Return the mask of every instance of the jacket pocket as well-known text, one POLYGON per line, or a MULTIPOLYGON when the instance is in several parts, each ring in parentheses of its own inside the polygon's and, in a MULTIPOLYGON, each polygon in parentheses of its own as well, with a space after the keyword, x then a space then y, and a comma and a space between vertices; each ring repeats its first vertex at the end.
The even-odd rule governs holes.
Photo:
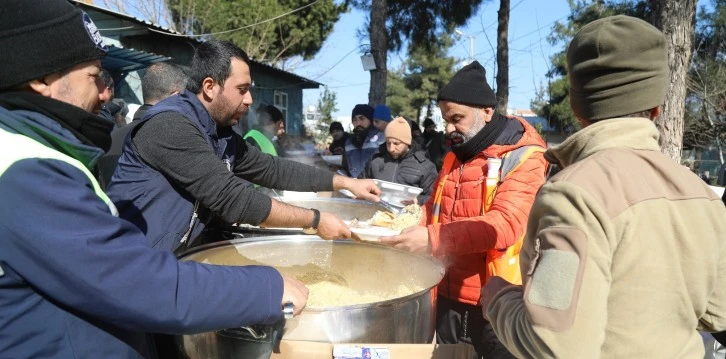
POLYGON ((562 227, 552 227, 541 231, 535 240, 532 259, 526 273, 529 277, 524 290, 525 303, 533 323, 558 331, 568 330, 574 322, 584 269, 587 258, 587 239, 583 231, 576 228, 562 227))

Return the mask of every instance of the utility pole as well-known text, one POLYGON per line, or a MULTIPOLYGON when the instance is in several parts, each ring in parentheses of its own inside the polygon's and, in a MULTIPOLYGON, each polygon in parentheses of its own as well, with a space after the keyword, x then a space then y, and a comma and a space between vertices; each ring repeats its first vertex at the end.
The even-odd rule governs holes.
POLYGON ((475 37, 473 36, 464 34, 461 30, 456 29, 455 32, 458 36, 467 36, 469 39, 469 50, 468 48, 469 56, 469 63, 471 63, 475 60, 474 57, 474 41, 475 37))
POLYGON ((469 36, 469 60, 471 64, 474 60, 474 36, 469 36))

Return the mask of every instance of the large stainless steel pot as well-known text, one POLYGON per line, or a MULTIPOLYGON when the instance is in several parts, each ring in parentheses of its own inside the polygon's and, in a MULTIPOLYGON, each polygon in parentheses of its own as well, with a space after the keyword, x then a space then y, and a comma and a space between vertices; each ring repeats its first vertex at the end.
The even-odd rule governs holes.
MULTIPOLYGON (((444 266, 434 259, 379 245, 346 241, 324 241, 314 236, 275 236, 222 242, 196 248, 182 255, 182 259, 223 265, 269 265, 278 269, 282 274, 293 277, 311 269, 334 273, 344 279, 349 285, 362 292, 388 290, 406 281, 418 284, 421 290, 405 296, 368 304, 318 308, 306 308, 301 315, 286 321, 282 338, 288 340, 297 340, 339 343, 428 343, 432 342, 435 326, 435 297, 433 289, 443 277, 444 266)), ((221 351, 227 353, 234 352, 235 343, 229 330, 177 337, 179 344, 186 356, 193 358, 218 358, 221 351)))
MULTIPOLYGON (((302 198, 296 195, 274 197, 274 198, 288 204, 304 208, 312 208, 336 214, 342 221, 351 220, 355 218, 366 220, 372 218, 376 211, 385 210, 382 206, 368 201, 346 198, 320 197, 302 198)), ((254 226, 244 225, 230 226, 226 228, 227 235, 234 238, 234 234, 240 234, 244 237, 303 234, 302 228, 263 228, 254 226)))

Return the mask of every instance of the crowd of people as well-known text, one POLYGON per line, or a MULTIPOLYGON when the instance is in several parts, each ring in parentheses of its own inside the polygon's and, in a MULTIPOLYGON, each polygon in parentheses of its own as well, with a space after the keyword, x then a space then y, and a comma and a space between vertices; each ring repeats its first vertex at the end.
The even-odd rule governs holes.
MULTIPOLYGON (((358 104, 353 109, 351 118, 354 127, 352 133, 346 132, 341 123, 336 121, 329 126, 329 133, 333 140, 328 147, 327 153, 342 156, 342 166, 338 169, 347 176, 364 179, 368 178, 397 183, 422 189, 422 193, 418 196, 416 204, 423 205, 430 196, 434 181, 441 167, 444 155, 451 150, 445 141, 443 133, 436 130, 436 126, 430 118, 425 121, 426 131, 422 133, 417 123, 402 116, 393 118, 390 109, 385 105, 370 106, 366 104, 358 104)), ((406 205, 412 203, 400 203, 396 205, 406 205)))
POLYGON ((595 20, 577 33, 567 49, 571 107, 583 129, 551 149, 525 119, 500 114, 483 66, 476 60, 459 70, 439 92, 436 100, 445 122, 445 133, 437 132, 434 123, 426 121, 422 133, 416 122, 393 116, 387 106, 356 105, 352 112, 352 134, 336 121, 330 125, 331 153, 342 155, 344 176, 281 158, 280 140, 285 130, 279 108, 258 104, 256 126, 242 136, 231 129, 252 109, 250 58, 235 44, 211 39, 198 45, 187 72, 173 64, 150 65, 142 79, 144 102, 129 125, 114 121, 113 90, 100 65, 108 50, 89 16, 65 0, 6 0, 0 13, 0 49, 6 50, 0 69, 0 307, 0 357, 154 358, 164 354, 152 335, 191 333, 279 321, 284 303, 292 303, 296 316, 305 308, 308 292, 304 284, 265 266, 234 267, 179 261, 175 254, 197 244, 210 220, 263 226, 301 228, 326 240, 352 238, 351 231, 335 214, 288 205, 263 194, 248 184, 305 192, 347 189, 360 199, 378 202, 380 193, 372 178, 421 187, 422 222, 394 236, 380 238, 381 244, 434 257, 446 263, 446 274, 437 287, 436 342, 472 344, 477 358, 579 358, 702 357, 704 349, 698 331, 726 331, 726 288, 719 285, 726 276, 726 202, 696 175, 661 153, 654 119, 659 117, 668 82, 667 46, 663 34, 645 21, 622 15, 595 20))

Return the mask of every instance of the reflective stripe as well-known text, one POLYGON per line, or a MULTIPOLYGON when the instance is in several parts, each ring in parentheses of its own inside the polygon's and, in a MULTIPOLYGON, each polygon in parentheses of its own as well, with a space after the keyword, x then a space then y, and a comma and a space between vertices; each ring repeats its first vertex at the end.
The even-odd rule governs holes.
POLYGON ((482 215, 487 212, 492 203, 499 185, 503 182, 506 176, 521 166, 533 153, 540 152, 545 152, 545 149, 539 146, 533 145, 521 147, 509 152, 504 153, 502 156, 502 164, 500 170, 500 175, 497 182, 494 186, 490 186, 487 182, 487 188, 486 186, 487 193, 482 196, 487 199, 482 204, 482 209, 481 213, 482 215))
POLYGON ((439 223, 442 196, 445 183, 448 177, 449 172, 451 171, 456 158, 452 150, 445 155, 442 168, 440 172, 445 174, 438 183, 434 197, 434 203, 432 221, 433 224, 439 223))
MULTIPOLYGON (((499 276, 514 284, 521 284, 522 280, 519 265, 519 255, 523 242, 524 234, 515 243, 503 251, 491 249, 486 252, 485 268, 485 281, 492 276, 499 276)), ((489 210, 499 186, 507 175, 515 170, 535 152, 545 152, 543 147, 531 145, 533 146, 524 146, 503 154, 502 163, 498 178, 492 181, 486 180, 482 186, 482 206, 480 215, 484 215, 489 210)), ((444 186, 449 174, 452 170, 455 162, 455 155, 450 151, 446 156, 440 173, 444 174, 438 184, 434 199, 432 215, 432 223, 439 223, 440 219, 441 204, 444 186)))
POLYGON ((21 134, 14 134, 0 128, 0 142, 7 148, 16 150, 10 151, 3 151, 0 155, 0 176, 13 164, 22 160, 35 158, 42 159, 51 159, 64 162, 76 168, 85 174, 93 186, 95 194, 107 205, 110 211, 114 216, 118 216, 118 211, 113 203, 103 191, 101 187, 88 169, 79 161, 58 151, 41 144, 21 134))

